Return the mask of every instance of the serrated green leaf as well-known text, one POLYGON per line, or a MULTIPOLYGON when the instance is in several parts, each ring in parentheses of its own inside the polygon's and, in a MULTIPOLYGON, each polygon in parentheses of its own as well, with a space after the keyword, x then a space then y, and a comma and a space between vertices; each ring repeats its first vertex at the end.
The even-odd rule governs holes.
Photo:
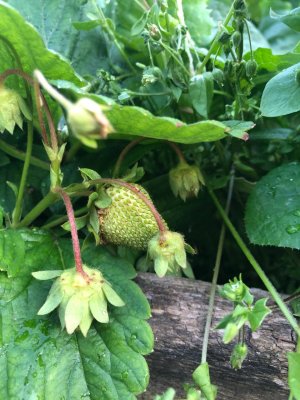
POLYGON ((288 381, 291 392, 293 396, 296 400, 300 400, 300 382, 299 378, 300 374, 300 353, 289 352, 288 355, 288 381))
POLYGON ((202 44, 207 41, 207 37, 210 35, 212 27, 214 24, 213 20, 210 15, 211 11, 207 7, 208 0, 185 0, 183 3, 183 7, 186 23, 188 28, 191 33, 192 38, 198 43, 202 44))
POLYGON ((282 71, 268 82, 263 92, 261 102, 260 108, 263 116, 272 117, 286 115, 300 110, 300 85, 295 75, 300 72, 300 62, 282 71))
POLYGON ((94 21, 89 21, 83 22, 86 18, 86 10, 89 6, 86 0, 51 0, 51 2, 44 0, 27 1, 19 0, 8 0, 7 2, 21 13, 26 20, 36 28, 48 48, 57 52, 71 61, 73 66, 79 73, 84 74, 95 73, 97 69, 108 65, 107 58, 107 53, 104 39, 98 30, 87 32, 79 31, 72 27, 72 22, 82 24, 81 29, 94 23, 94 21), (94 51, 96 47, 99 51, 94 51))
POLYGON ((55 400, 63 397, 72 399, 83 398, 94 400, 132 400, 145 389, 149 380, 149 371, 142 355, 151 352, 153 345, 153 335, 149 326, 144 319, 149 317, 149 306, 145 297, 135 283, 129 281, 136 275, 133 266, 119 258, 112 256, 104 249, 86 249, 85 262, 92 259, 126 302, 126 306, 117 309, 112 307, 110 311, 111 321, 106 324, 94 323, 85 339, 80 332, 70 335, 61 330, 56 313, 41 317, 35 315, 46 298, 51 282, 39 282, 31 277, 31 271, 37 269, 36 260, 40 264, 38 269, 47 268, 47 264, 62 268, 70 262, 71 240, 59 238, 59 243, 52 239, 50 233, 23 229, 21 233, 25 243, 24 270, 22 275, 10 280, 4 273, 0 274, 0 291, 2 295, 0 301, 0 318, 6 323, 2 325, 0 369, 0 398, 9 399, 29 398, 33 396, 55 400))
POLYGON ((300 250, 300 205, 299 190, 300 164, 296 163, 291 163, 274 169, 261 179, 254 187, 249 197, 246 207, 245 221, 247 234, 251 242, 255 244, 295 248, 300 250))
POLYGON ((250 324, 252 331, 256 331, 261 325, 266 316, 271 313, 271 312, 270 308, 266 306, 266 304, 268 300, 267 298, 262 298, 255 302, 254 306, 250 313, 248 315, 248 320, 250 324))
MULTIPOLYGON (((70 64, 59 55, 46 48, 39 34, 30 24, 26 22, 20 14, 5 2, 0 1, 0 15, 1 13, 0 26, 1 36, 10 42, 18 54, 24 70, 30 74, 37 68, 43 71, 43 74, 49 79, 66 79, 80 86, 85 83, 74 71, 70 64)), ((1 58, 0 63, 0 67, 2 71, 12 67, 11 60, 11 55, 6 46, 0 41, 1 58)))

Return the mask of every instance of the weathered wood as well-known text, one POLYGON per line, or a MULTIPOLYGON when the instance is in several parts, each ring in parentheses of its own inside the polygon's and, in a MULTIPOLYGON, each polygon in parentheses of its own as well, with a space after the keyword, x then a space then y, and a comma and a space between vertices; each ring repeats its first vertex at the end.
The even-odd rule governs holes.
MULTIPOLYGON (((199 363, 201 356, 201 349, 208 304, 209 293, 211 285, 204 282, 178 278, 168 277, 161 279, 152 274, 140 274, 137 280, 150 302, 152 310, 152 317, 150 321, 155 337, 155 350, 147 359, 150 369, 151 378, 148 391, 139 398, 147 400, 152 399, 154 394, 162 393, 168 387, 174 387, 179 395, 183 394, 182 389, 183 383, 192 382, 191 375, 199 363)), ((287 377, 287 365, 286 352, 295 350, 295 339, 289 325, 279 312, 275 312, 268 316, 257 333, 251 334, 247 329, 246 342, 249 348, 249 354, 241 370, 233 370, 229 363, 230 353, 233 345, 223 345, 222 340, 222 331, 211 330, 208 353, 208 361, 211 368, 212 382, 218 386, 218 400, 240 399, 251 400, 288 400, 287 377)), ((217 296, 213 321, 213 326, 232 310, 231 303, 217 296)), ((254 298, 268 297, 267 293, 258 289, 253 289, 254 298)))

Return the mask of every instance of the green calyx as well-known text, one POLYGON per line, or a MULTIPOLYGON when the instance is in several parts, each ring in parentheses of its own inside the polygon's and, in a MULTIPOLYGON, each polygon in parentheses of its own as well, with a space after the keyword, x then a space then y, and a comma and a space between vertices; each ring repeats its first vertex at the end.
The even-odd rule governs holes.
POLYGON ((166 231, 161 233, 156 234, 150 241, 148 245, 148 252, 149 258, 153 260, 154 266, 155 271, 159 277, 165 276, 170 271, 176 275, 178 271, 182 268, 184 271, 188 266, 186 252, 187 251, 192 254, 196 254, 192 247, 186 244, 182 235, 178 233, 170 231, 166 231))
POLYGON ((0 132, 2 133, 6 130, 12 134, 16 124, 22 129, 23 123, 23 116, 28 120, 32 120, 32 116, 23 98, 15 91, 11 89, 6 88, 3 84, 0 84, 0 132))
POLYGON ((197 197, 199 191, 203 185, 205 185, 204 179, 198 166, 194 165, 190 165, 185 162, 181 162, 169 172, 169 181, 172 191, 177 198, 179 196, 184 202, 188 198, 193 197, 197 197))
POLYGON ((230 359, 231 367, 235 369, 239 369, 242 367, 243 361, 244 361, 246 357, 248 352, 248 348, 246 344, 242 343, 237 343, 233 349, 230 359))
MULTIPOLYGON (((127 187, 117 186, 110 186, 105 189, 107 194, 112 200, 110 206, 98 210, 100 230, 100 238, 103 243, 108 243, 130 247, 140 250, 146 250, 149 241, 159 230, 156 219, 150 209, 140 197, 127 187)), ((133 184, 129 184, 134 188, 139 190, 147 199, 152 201, 147 191, 139 185, 133 184)))
POLYGON ((35 278, 41 280, 45 280, 57 278, 52 286, 45 302, 38 312, 38 315, 44 315, 52 312, 55 308, 59 307, 59 316, 62 328, 66 328, 67 332, 71 335, 78 326, 84 336, 86 336, 94 317, 99 323, 105 323, 109 322, 109 316, 107 310, 107 304, 108 302, 117 307, 124 306, 124 303, 108 282, 104 278, 100 271, 95 269, 90 268, 85 265, 83 266, 84 272, 88 275, 87 279, 74 268, 63 271, 40 271, 32 273, 35 278))
POLYGON ((89 147, 95 148, 97 146, 96 139, 106 138, 109 133, 113 131, 113 129, 110 123, 104 114, 100 105, 96 102, 88 98, 82 98, 67 108, 67 121, 75 137, 76 137, 84 144, 89 147))

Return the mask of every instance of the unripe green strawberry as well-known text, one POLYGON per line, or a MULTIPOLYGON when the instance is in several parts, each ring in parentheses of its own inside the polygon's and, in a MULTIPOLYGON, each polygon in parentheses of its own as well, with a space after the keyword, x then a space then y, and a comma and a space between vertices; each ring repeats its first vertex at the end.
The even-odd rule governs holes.
MULTIPOLYGON (((129 188, 117 185, 106 188, 106 192, 113 202, 109 207, 99 210, 100 234, 100 238, 103 243, 113 243, 111 244, 126 246, 141 250, 146 250, 149 241, 159 230, 155 219, 149 208, 141 198, 129 188)), ((152 202, 149 195, 146 190, 139 185, 133 184, 129 185, 133 187, 141 192, 146 198, 152 202)))
POLYGON ((107 323, 109 320, 107 309, 107 301, 115 306, 119 307, 124 305, 124 303, 111 286, 104 278, 99 270, 90 268, 83 264, 83 269, 89 278, 85 277, 73 268, 62 271, 39 271, 32 273, 35 278, 41 280, 45 280, 57 278, 51 288, 45 303, 38 312, 38 315, 44 315, 52 312, 55 308, 59 307, 59 316, 62 328, 66 327, 67 333, 72 334, 78 326, 85 337, 86 336, 94 317, 98 322, 107 323))
POLYGON ((186 250, 192 254, 196 254, 190 246, 186 244, 182 235, 176 232, 173 232, 168 230, 168 231, 157 233, 150 241, 148 247, 148 254, 151 260, 152 259, 154 263, 154 267, 155 271, 159 277, 163 277, 169 272, 170 275, 180 275, 180 269, 186 269, 188 265, 187 266, 186 250))
POLYGON ((14 130, 16 124, 22 129, 23 120, 23 116, 29 120, 33 119, 30 112, 24 100, 19 93, 14 90, 7 88, 2 84, 0 84, 0 132, 2 133, 6 130, 12 134, 14 130))
POLYGON ((176 167, 170 170, 169 175, 169 181, 172 191, 177 198, 179 196, 184 202, 188 198, 193 197, 197 197, 199 191, 201 187, 205 184, 204 179, 202 175, 198 166, 194 165, 190 165, 185 162, 181 161, 176 167))

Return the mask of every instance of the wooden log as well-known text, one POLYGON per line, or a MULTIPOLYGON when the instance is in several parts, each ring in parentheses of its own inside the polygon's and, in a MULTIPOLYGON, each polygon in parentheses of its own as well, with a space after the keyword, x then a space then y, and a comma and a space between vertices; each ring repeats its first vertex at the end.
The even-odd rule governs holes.
MULTIPOLYGON (((191 374, 199 364, 201 357, 201 349, 211 284, 200 281, 194 281, 182 278, 166 277, 162 279, 153 274, 139 274, 137 281, 146 295, 151 305, 152 315, 150 321, 155 337, 155 350, 147 359, 150 370, 150 384, 146 393, 138 398, 147 400, 171 387, 175 388, 179 397, 183 395, 182 384, 192 382, 191 374)), ((211 329, 208 352, 208 362, 210 366, 212 383, 218 385, 218 400, 287 400, 289 393, 287 385, 287 361, 286 352, 295 350, 296 339, 289 325, 280 312, 276 311, 267 317, 258 331, 252 334, 248 328, 246 332, 246 342, 250 350, 241 370, 232 369, 229 362, 231 351, 234 344, 224 345, 222 341, 222 331, 211 329)), ((233 310, 230 302, 217 296, 213 320, 213 328, 227 314, 233 310)), ((253 288, 252 292, 256 300, 262 297, 269 297, 267 292, 253 288)))

